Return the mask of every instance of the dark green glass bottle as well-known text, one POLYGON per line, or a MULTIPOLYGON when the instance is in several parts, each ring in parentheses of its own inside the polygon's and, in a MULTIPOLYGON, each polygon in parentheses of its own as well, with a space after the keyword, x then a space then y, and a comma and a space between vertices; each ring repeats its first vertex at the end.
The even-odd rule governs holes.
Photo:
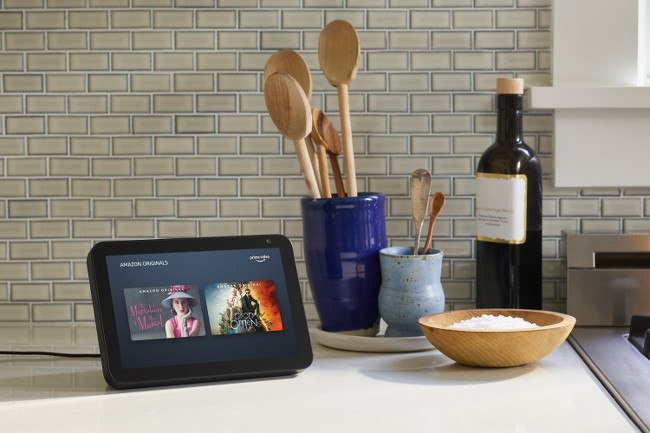
POLYGON ((497 128, 495 141, 481 156, 477 169, 476 215, 477 221, 476 262, 477 266, 476 297, 477 308, 509 308, 542 309, 542 199, 541 165, 537 155, 523 140, 523 79, 497 79, 497 128))

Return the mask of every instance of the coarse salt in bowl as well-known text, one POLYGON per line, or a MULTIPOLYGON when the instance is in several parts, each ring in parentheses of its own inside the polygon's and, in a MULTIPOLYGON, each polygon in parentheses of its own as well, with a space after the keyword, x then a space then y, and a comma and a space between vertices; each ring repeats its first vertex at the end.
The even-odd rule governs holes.
POLYGON ((537 328, 539 325, 527 321, 520 317, 505 316, 500 314, 495 316, 491 314, 483 314, 480 316, 476 316, 453 323, 449 327, 453 329, 494 329, 507 330, 533 328, 537 328))
POLYGON ((419 319, 420 326, 429 342, 442 353, 459 363, 471 366, 488 367, 506 367, 524 365, 537 361, 551 353, 565 341, 575 324, 575 318, 568 315, 549 311, 516 309, 476 309, 472 310, 458 310, 425 316, 419 319))

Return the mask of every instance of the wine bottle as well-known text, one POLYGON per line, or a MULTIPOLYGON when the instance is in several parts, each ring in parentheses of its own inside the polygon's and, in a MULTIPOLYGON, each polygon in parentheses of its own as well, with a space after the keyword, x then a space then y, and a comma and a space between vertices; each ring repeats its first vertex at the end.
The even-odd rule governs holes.
POLYGON ((542 205, 541 164, 533 149, 526 145, 523 139, 523 79, 497 79, 497 126, 495 142, 482 154, 477 167, 476 215, 477 221, 476 262, 476 303, 478 308, 511 308, 542 309, 541 283, 542 205))

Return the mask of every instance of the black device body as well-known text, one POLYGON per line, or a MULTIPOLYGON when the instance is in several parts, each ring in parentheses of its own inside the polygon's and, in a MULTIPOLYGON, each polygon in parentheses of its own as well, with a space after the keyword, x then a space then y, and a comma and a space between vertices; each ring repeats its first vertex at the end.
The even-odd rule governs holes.
POLYGON ((100 242, 94 246, 88 255, 87 262, 103 372, 107 383, 116 389, 293 374, 310 366, 313 357, 292 247, 288 239, 280 235, 188 238, 100 242), (220 304, 210 303, 209 297, 233 283, 241 285, 263 283, 268 295, 274 298, 275 329, 264 332, 255 330, 231 335, 219 333, 218 321, 220 304), (180 284, 192 288, 202 319, 203 334, 192 338, 164 338, 158 328, 168 311, 157 303, 129 302, 129 296, 134 299, 167 295, 162 291, 180 284), (162 320, 150 320, 153 314, 157 318, 159 314, 162 320))

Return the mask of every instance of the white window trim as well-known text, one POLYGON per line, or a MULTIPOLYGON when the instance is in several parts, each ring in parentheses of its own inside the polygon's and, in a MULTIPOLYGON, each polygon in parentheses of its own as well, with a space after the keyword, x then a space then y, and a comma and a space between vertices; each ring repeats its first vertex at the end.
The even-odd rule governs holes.
POLYGON ((650 46, 647 42, 647 31, 650 14, 647 4, 649 0, 555 0, 553 6, 553 87, 534 87, 529 90, 530 108, 555 109, 555 185, 559 187, 645 187, 650 186, 650 103, 650 87, 645 87, 650 81, 650 46))

